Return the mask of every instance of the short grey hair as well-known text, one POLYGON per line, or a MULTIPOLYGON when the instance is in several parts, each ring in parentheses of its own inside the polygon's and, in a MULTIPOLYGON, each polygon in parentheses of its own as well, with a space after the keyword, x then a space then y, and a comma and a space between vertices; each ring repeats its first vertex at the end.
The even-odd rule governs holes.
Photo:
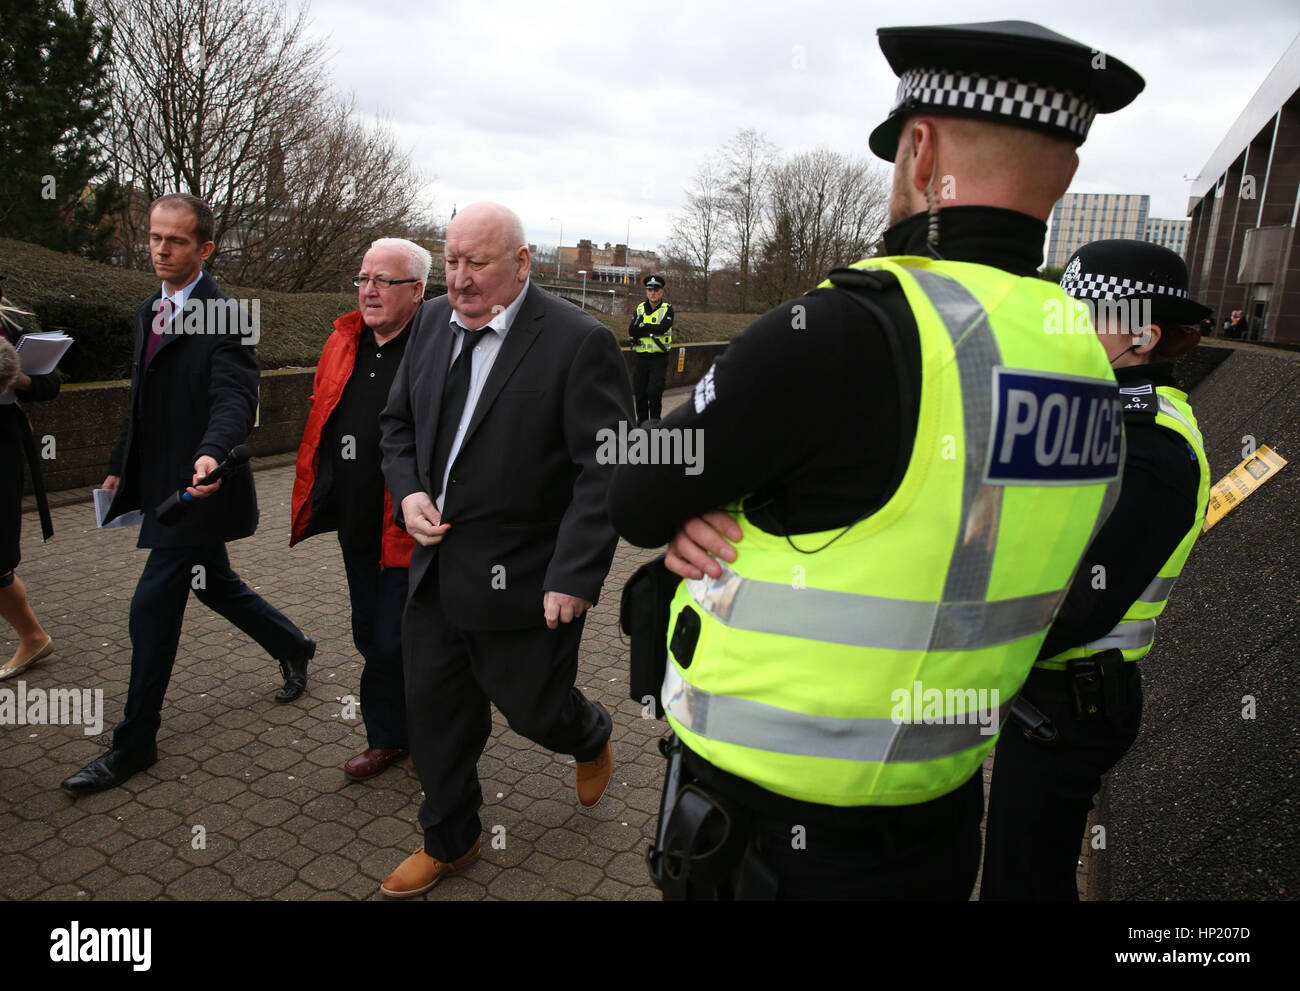
POLYGON ((428 250, 409 240, 400 238, 380 238, 371 243, 370 249, 383 248, 395 249, 405 254, 408 261, 408 276, 426 284, 432 268, 432 255, 428 250))

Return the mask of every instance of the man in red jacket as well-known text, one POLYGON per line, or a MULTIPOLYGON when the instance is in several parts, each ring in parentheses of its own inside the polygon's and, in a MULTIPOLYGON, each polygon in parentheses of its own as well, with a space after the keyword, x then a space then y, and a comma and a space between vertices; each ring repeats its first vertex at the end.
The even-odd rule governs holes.
POLYGON ((336 320, 317 365, 310 413, 298 455, 292 502, 291 545, 314 534, 336 529, 348 580, 354 642, 365 661, 360 684, 362 717, 367 730, 367 748, 344 764, 345 773, 354 781, 372 777, 409 754, 401 642, 401 624, 413 538, 395 524, 391 500, 381 472, 379 417, 406 346, 414 316, 420 306, 431 265, 430 252, 407 240, 386 238, 375 241, 363 258, 360 274, 353 280, 358 289, 359 309, 336 320))

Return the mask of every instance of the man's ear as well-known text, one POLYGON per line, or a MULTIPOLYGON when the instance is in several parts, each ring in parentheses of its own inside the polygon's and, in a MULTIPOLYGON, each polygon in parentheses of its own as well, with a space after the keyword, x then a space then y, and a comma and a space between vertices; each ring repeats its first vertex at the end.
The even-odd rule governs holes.
POLYGON ((201 260, 206 261, 214 251, 215 247, 215 242, 211 241, 207 241, 199 249, 201 260))
POLYGON ((929 120, 913 120, 909 126, 911 139, 910 147, 913 158, 911 181, 916 191, 924 194, 931 184, 936 163, 935 127, 929 120))

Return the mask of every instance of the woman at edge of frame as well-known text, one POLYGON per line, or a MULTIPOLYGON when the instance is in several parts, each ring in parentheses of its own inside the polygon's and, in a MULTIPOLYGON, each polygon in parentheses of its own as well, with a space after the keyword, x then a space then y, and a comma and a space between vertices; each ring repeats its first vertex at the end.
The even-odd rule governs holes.
POLYGON ((21 371, 14 351, 25 330, 17 318, 23 312, 3 297, 3 279, 0 275, 0 339, 13 365, 0 375, 0 396, 12 388, 18 402, 0 403, 0 464, 14 469, 4 473, 5 481, 0 487, 0 616, 12 627, 20 639, 14 654, 0 669, 0 681, 18 676, 54 652, 53 642, 32 611, 24 585, 15 572, 21 558, 20 547, 25 460, 33 476, 33 487, 37 495, 43 538, 48 540, 53 534, 29 421, 20 403, 53 399, 61 388, 57 371, 45 375, 29 376, 21 371))

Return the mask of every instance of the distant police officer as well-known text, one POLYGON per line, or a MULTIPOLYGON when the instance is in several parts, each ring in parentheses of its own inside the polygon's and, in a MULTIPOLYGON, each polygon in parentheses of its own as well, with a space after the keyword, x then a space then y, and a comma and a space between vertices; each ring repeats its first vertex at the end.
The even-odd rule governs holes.
POLYGON ((628 330, 630 340, 636 354, 634 377, 635 409, 638 423, 659 419, 672 337, 673 309, 671 305, 663 301, 665 282, 663 275, 650 275, 644 281, 647 300, 638 304, 628 330))
POLYGON ((1115 382, 1095 334, 1045 334, 1045 312, 1070 304, 1060 288, 1037 278, 1047 215, 1068 186, 1093 115, 1125 107, 1143 87, 1142 78, 1118 60, 1032 23, 997 23, 881 29, 880 44, 900 80, 894 111, 871 135, 871 150, 895 163, 886 255, 834 272, 824 286, 761 317, 736 339, 663 426, 701 429, 709 442, 702 472, 692 475, 673 465, 624 465, 617 471, 609 502, 617 530, 640 547, 672 542, 667 564, 684 578, 671 604, 662 703, 683 751, 680 788, 668 791, 659 880, 667 897, 967 898, 978 869, 983 798, 980 771, 1009 703, 1026 677, 1080 559, 1113 502, 1121 465, 1122 425, 1115 382))
POLYGON ((1088 304, 1123 395, 1127 443, 1122 490, 1117 506, 1089 548, 1021 693, 1032 706, 1030 726, 1009 725, 998 741, 991 787, 981 899, 1077 899, 1077 860, 1089 810, 1101 776, 1127 752, 1138 734, 1143 702, 1138 662, 1152 647, 1157 622, 1204 522, 1210 480, 1201 435, 1185 393, 1174 387, 1172 360, 1199 343, 1197 325, 1210 311, 1188 297, 1186 267, 1179 256, 1165 247, 1137 240, 1105 240, 1083 246, 1069 260, 1061 283, 1068 295, 1088 304))

